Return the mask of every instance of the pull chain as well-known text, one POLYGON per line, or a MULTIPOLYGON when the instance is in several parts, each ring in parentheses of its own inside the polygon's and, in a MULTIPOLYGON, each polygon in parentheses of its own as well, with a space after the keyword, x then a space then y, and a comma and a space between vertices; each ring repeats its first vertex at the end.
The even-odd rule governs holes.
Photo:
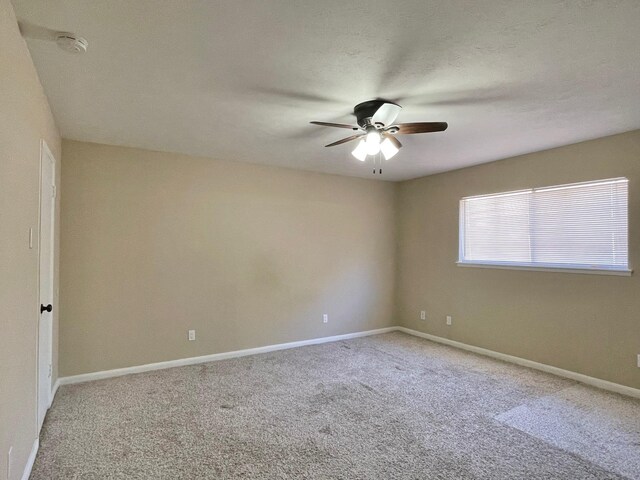
POLYGON ((379 153, 375 155, 372 155, 373 159, 373 172, 374 176, 376 174, 376 170, 378 170, 378 174, 382 175, 382 155, 379 153), (378 168, 376 168, 376 161, 378 164, 378 168))

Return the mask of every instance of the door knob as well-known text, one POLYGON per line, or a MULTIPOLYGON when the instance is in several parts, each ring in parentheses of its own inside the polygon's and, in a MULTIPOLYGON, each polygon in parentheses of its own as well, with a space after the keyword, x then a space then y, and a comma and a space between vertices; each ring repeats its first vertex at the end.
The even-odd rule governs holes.
POLYGON ((52 306, 53 305, 49 304, 46 306, 45 306, 41 304, 40 311, 41 315, 44 311, 51 312, 52 310, 52 306))

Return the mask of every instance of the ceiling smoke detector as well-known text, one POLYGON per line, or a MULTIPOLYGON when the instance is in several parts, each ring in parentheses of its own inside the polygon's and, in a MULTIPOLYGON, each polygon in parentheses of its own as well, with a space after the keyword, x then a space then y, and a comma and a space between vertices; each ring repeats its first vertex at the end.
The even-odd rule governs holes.
POLYGON ((86 39, 69 32, 58 32, 56 35, 56 42, 59 47, 64 50, 71 53, 75 54, 79 54, 87 52, 88 43, 86 39))

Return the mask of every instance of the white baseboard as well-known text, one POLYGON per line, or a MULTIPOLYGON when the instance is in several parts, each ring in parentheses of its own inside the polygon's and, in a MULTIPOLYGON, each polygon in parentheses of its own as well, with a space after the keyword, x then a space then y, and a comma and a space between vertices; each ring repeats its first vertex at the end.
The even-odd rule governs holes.
POLYGON ((640 389, 622 385, 518 357, 444 338, 403 327, 395 326, 372 330, 292 342, 234 351, 167 361, 117 369, 57 378, 52 393, 52 401, 59 386, 115 377, 131 374, 210 362, 294 348, 392 332, 398 331, 482 355, 560 376, 602 389, 634 397, 640 399, 640 389))
POLYGON ((60 385, 60 378, 57 378, 55 382, 51 392, 50 399, 49 408, 50 408, 53 402, 58 389, 60 385))
POLYGON ((640 398, 640 389, 627 386, 592 377, 582 374, 562 369, 511 355, 501 353, 475 346, 429 334, 403 327, 397 327, 398 330, 408 334, 482 355, 549 373, 576 381, 602 389, 637 398, 640 398))
POLYGON ((40 439, 36 438, 33 444, 32 449, 29 456, 22 475, 22 480, 28 480, 29 478, 35 461, 39 446, 39 440, 40 439))
POLYGON ((60 385, 66 385, 138 373, 204 363, 252 355, 299 347, 332 342, 354 338, 374 335, 396 331, 399 327, 388 327, 378 329, 339 335, 285 343, 260 347, 187 358, 179 359, 123 368, 57 378, 55 389, 60 385))

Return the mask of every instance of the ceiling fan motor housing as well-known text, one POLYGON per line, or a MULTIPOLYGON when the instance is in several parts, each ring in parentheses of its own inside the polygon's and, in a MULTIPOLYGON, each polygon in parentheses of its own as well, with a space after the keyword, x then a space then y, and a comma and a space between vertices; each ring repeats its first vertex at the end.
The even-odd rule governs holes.
MULTIPOLYGON (((378 110, 385 104, 390 104, 397 105, 396 103, 380 99, 366 101, 359 104, 354 107, 354 115, 356 116, 358 125, 364 129, 371 124, 371 119, 378 110)), ((381 128, 386 125, 379 124, 381 125, 373 125, 379 128, 381 128)))

